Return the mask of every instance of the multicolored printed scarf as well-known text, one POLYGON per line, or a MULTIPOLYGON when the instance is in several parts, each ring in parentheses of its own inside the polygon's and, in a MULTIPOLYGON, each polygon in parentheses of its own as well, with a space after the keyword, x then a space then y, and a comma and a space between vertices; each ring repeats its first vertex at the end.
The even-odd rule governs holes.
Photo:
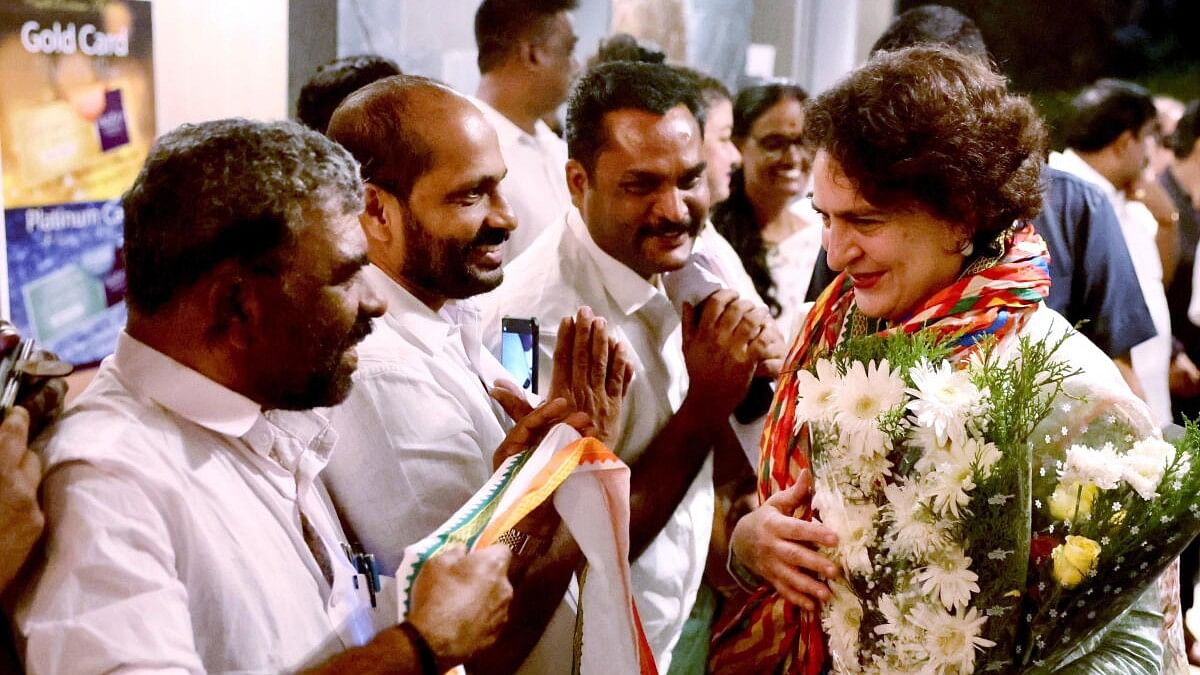
MULTIPOLYGON (((1012 235, 1000 258, 973 265, 957 281, 932 296, 907 317, 881 332, 914 332, 927 327, 944 336, 956 337, 956 359, 964 356, 985 336, 1001 338, 1017 330, 1050 292, 1049 257, 1043 241, 1028 224, 1012 235)), ((826 656, 819 613, 806 612, 785 600, 765 583, 733 611, 726 611, 716 628, 710 660, 711 672, 734 673, 817 675, 822 672, 826 656)), ((801 471, 810 467, 807 429, 795 431, 795 406, 798 384, 797 372, 833 350, 842 340, 854 310, 854 293, 851 278, 844 272, 817 299, 789 353, 760 442, 759 503, 794 484, 801 471)), ((805 506, 794 515, 805 520, 813 517, 811 506, 805 506)))
POLYGON ((612 672, 657 675, 653 654, 644 635, 633 597, 629 563, 629 468, 597 439, 581 438, 574 429, 561 424, 552 429, 535 450, 509 457, 478 492, 436 532, 408 547, 396 574, 401 621, 410 609, 412 587, 423 565, 453 544, 463 544, 470 550, 493 544, 548 498, 554 498, 554 505, 589 563, 580 584, 579 613, 576 623, 574 672, 588 675, 612 672))

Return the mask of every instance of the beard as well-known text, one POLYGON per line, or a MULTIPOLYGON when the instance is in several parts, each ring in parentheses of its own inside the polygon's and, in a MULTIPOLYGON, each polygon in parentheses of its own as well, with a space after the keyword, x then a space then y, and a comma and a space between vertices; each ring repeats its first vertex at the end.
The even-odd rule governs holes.
POLYGON ((405 242, 405 259, 400 269, 401 277, 444 298, 462 299, 488 292, 499 286, 503 279, 503 269, 480 269, 470 261, 471 254, 480 246, 502 245, 509 237, 509 230, 484 225, 469 242, 464 243, 459 240, 435 238, 409 208, 401 206, 407 212, 403 222, 405 242))
MULTIPOLYGON (((309 313, 309 319, 288 338, 293 341, 308 340, 304 349, 292 351, 284 363, 274 368, 274 372, 264 376, 265 397, 270 403, 265 407, 289 410, 304 410, 335 405, 345 400, 349 395, 357 362, 346 359, 346 353, 364 339, 372 330, 372 316, 360 313, 348 334, 337 335, 329 316, 320 316, 309 313), (303 352, 308 355, 294 359, 303 352)), ((271 361, 278 361, 280 356, 276 353, 271 361)))

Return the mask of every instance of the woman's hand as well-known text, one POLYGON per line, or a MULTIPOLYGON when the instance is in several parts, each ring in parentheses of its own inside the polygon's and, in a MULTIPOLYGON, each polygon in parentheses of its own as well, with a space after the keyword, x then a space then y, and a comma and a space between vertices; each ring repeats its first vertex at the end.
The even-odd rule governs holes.
POLYGON ((795 485, 774 495, 736 524, 731 540, 732 554, 740 564, 765 580, 788 601, 810 611, 818 609, 820 603, 830 599, 831 593, 827 586, 816 577, 835 578, 839 572, 833 562, 813 548, 814 544, 830 547, 837 545, 837 537, 830 529, 819 523, 796 518, 792 514, 806 503, 811 493, 811 472, 803 470, 795 485))

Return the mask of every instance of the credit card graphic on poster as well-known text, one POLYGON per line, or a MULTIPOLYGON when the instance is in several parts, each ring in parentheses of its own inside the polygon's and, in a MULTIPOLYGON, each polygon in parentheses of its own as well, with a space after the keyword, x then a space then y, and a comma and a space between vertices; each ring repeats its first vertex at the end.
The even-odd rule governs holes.
POLYGON ((111 352, 125 319, 124 296, 123 215, 118 198, 131 186, 155 136, 150 2, 142 0, 0 0, 0 145, 0 158, 7 271, 6 315, 23 331, 66 360, 80 366, 95 363, 111 352))

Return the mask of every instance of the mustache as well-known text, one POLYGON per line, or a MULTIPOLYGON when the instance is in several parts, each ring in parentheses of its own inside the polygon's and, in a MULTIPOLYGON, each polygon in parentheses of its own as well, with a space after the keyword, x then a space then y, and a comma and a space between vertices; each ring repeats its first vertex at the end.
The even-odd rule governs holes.
POLYGON ((468 245, 468 247, 500 245, 509 239, 511 233, 510 230, 501 228, 483 227, 475 236, 468 245))
POLYGON ((644 238, 658 236, 672 236, 680 234, 687 234, 694 237, 699 233, 701 223, 698 219, 692 218, 688 218, 680 221, 661 221, 657 223, 640 227, 638 232, 640 237, 644 238))
POLYGON ((347 339, 350 347, 356 345, 366 338, 373 330, 373 322, 370 316, 365 314, 358 317, 347 339))

